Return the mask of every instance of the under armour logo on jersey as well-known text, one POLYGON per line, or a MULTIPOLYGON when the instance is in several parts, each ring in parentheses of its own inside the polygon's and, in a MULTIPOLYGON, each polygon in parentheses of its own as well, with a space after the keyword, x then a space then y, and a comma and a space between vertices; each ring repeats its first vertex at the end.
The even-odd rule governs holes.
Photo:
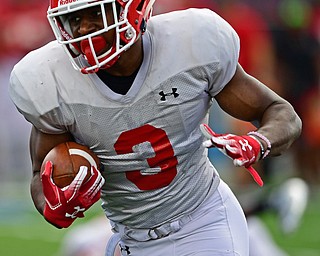
POLYGON ((121 254, 124 250, 126 253, 126 255, 130 255, 131 253, 128 246, 124 245, 126 246, 119 245, 121 250, 121 254))
POLYGON ((162 91, 158 94, 161 96, 160 100, 162 101, 166 101, 166 97, 169 96, 174 96, 174 98, 178 97, 179 95, 177 92, 177 88, 172 88, 172 92, 170 93, 164 93, 164 91, 162 91))
POLYGON ((77 214, 80 212, 84 212, 85 210, 85 208, 80 208, 80 206, 78 206, 74 207, 75 211, 71 214, 67 213, 66 212, 65 217, 74 219, 77 218, 77 214))
POLYGON ((240 145, 241 144, 243 152, 244 151, 246 151, 246 147, 248 147, 250 151, 251 149, 252 151, 252 147, 248 142, 248 141, 244 139, 243 141, 241 140, 239 140, 240 145))

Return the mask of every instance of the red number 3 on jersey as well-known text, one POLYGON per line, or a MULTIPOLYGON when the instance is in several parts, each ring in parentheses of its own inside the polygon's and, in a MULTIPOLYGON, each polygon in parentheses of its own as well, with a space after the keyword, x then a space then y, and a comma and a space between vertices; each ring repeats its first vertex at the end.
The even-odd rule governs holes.
POLYGON ((155 156, 146 160, 151 168, 160 167, 161 171, 155 174, 144 175, 138 170, 126 172, 126 177, 137 186, 140 190, 149 190, 158 189, 169 185, 176 175, 177 171, 176 167, 178 162, 176 156, 175 158, 173 149, 168 137, 164 130, 148 125, 144 125, 144 126, 128 131, 122 133, 115 144, 115 149, 118 155, 119 154, 133 153, 133 147, 144 142, 149 142, 155 152, 155 156))

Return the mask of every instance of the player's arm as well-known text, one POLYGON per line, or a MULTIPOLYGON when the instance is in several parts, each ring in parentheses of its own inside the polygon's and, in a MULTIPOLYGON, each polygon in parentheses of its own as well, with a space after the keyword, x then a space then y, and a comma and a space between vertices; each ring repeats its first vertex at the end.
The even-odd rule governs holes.
POLYGON ((68 141, 73 141, 73 136, 69 133, 65 133, 56 135, 48 134, 44 133, 33 127, 31 131, 30 139, 29 143, 30 147, 31 158, 32 164, 32 168, 31 193, 32 199, 37 210, 43 215, 43 212, 45 204, 45 198, 43 192, 41 178, 40 173, 40 169, 43 161, 48 152, 54 147, 59 144, 68 141))
MULTIPOLYGON (((234 117, 242 120, 251 122, 258 121, 259 123, 257 131, 269 140, 271 147, 270 155, 272 156, 279 155, 289 148, 292 143, 298 138, 301 132, 302 126, 301 120, 289 103, 256 79, 245 72, 239 64, 238 66, 235 75, 225 87, 216 97, 216 99, 221 108, 229 114, 234 117)), ((256 137, 266 150, 268 146, 266 141, 260 138, 256 137)))
POLYGON ((73 137, 68 133, 57 135, 51 135, 43 133, 33 127, 30 140, 31 155, 33 168, 33 176, 31 184, 31 190, 32 198, 36 207, 48 222, 58 228, 67 228, 73 223, 75 219, 84 217, 84 212, 100 199, 100 194, 101 188, 104 183, 104 179, 96 168, 92 166, 90 170, 85 166, 81 166, 77 174, 71 183, 67 186, 63 188, 59 188, 54 182, 52 178, 52 174, 55 163, 50 161, 45 162, 45 167, 42 173, 40 173, 41 166, 44 159, 48 152, 54 147, 60 143, 73 140, 73 137), (85 178, 89 172, 90 176, 86 181, 85 178))
POLYGON ((268 155, 274 156, 279 155, 289 147, 301 133, 302 122, 290 104, 259 81, 246 73, 238 63, 238 65, 234 76, 230 81, 216 97, 217 102, 223 110, 232 116, 241 120, 258 123, 256 131, 252 131, 245 135, 223 134, 218 134, 213 131, 207 125, 203 124, 199 127, 208 140, 204 142, 204 147, 216 147, 232 159, 235 166, 244 166, 251 174, 257 183, 262 186, 263 182, 256 170, 251 166, 258 161, 264 158, 268 155))

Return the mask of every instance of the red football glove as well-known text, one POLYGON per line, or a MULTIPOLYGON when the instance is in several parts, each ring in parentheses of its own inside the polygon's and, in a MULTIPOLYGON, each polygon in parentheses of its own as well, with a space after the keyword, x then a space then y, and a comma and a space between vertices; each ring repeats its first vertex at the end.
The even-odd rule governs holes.
POLYGON ((100 194, 101 188, 104 183, 104 179, 98 170, 94 167, 91 168, 91 176, 85 183, 84 180, 88 171, 88 167, 81 166, 78 173, 70 185, 61 189, 55 185, 51 177, 52 175, 53 165, 51 161, 47 161, 45 167, 45 169, 41 176, 43 191, 46 203, 44 209, 43 215, 46 220, 58 228, 66 228, 70 226, 77 217, 84 218, 84 212, 100 199, 100 194))
POLYGON ((260 155, 260 143, 255 139, 250 136, 239 136, 231 134, 217 134, 211 130, 209 126, 205 124, 201 124, 200 129, 204 135, 208 140, 203 143, 204 146, 208 148, 213 147, 217 148, 226 155, 232 159, 235 166, 244 166, 250 173, 256 182, 259 186, 263 186, 263 182, 261 178, 257 172, 252 166, 258 159, 260 155))

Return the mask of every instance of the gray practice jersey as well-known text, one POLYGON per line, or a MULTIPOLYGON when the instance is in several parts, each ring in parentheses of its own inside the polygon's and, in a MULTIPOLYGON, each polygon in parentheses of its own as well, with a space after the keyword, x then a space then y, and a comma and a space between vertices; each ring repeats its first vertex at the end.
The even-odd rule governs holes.
MULTIPOLYGON (((148 29, 143 36, 144 57, 143 62, 132 86, 126 95, 116 94, 94 74, 84 75, 74 69, 61 45, 54 41, 30 53, 15 66, 11 76, 10 94, 14 103, 27 120, 44 133, 57 134, 67 132, 71 132, 77 141, 90 147, 98 156, 102 164, 101 171, 106 180, 102 193, 103 207, 109 219, 136 228, 151 228, 167 221, 176 219, 183 214, 193 211, 216 188, 219 178, 207 157, 207 151, 202 145, 203 139, 199 126, 205 119, 212 102, 213 97, 222 90, 235 73, 239 51, 239 40, 234 30, 214 12, 207 10, 190 9, 185 11, 174 12, 153 17, 148 21, 148 29)), ((85 62, 80 57, 79 62, 85 62)))

